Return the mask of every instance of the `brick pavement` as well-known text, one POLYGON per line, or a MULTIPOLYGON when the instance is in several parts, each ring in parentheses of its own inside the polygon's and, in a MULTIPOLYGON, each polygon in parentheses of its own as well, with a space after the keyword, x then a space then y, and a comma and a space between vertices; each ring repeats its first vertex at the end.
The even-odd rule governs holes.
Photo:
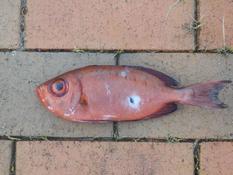
POLYGON ((193 38, 192 33, 188 28, 192 22, 193 10, 193 1, 189 0, 186 2, 177 4, 177 7, 170 10, 169 6, 173 6, 174 0, 159 1, 143 0, 145 1, 123 0, 112 0, 108 2, 103 0, 94 0, 88 1, 84 0, 68 1, 67 2, 54 0, 30 0, 28 3, 28 12, 26 16, 26 48, 57 49, 68 49, 79 48, 79 49, 114 50, 192 50, 193 46, 193 38))
POLYGON ((14 49, 18 47, 19 47, 19 41, 20 21, 19 14, 20 16, 20 0, 1 0, 0 3, 0 47, 2 49, 14 49))
POLYGON ((139 175, 146 174, 163 174, 186 175, 193 175, 193 170, 192 143, 180 143, 174 144, 164 143, 120 142, 63 142, 57 141, 55 142, 21 142, 17 143, 17 157, 16 161, 19 162, 16 167, 17 175, 31 174, 38 175, 45 174, 49 175, 56 174, 70 175, 74 174, 91 175, 116 174, 135 174, 139 175))
POLYGON ((233 143, 231 142, 212 142, 208 143, 202 143, 201 146, 201 152, 200 157, 201 167, 200 174, 203 175, 227 175, 231 175, 233 171, 233 167, 231 166, 233 159, 233 143))
POLYGON ((9 174, 10 169, 11 171, 11 165, 10 167, 11 162, 11 158, 12 152, 11 154, 12 149, 12 145, 11 141, 0 141, 0 175, 5 175, 9 174))
POLYGON ((218 49, 224 47, 231 47, 233 44, 233 21, 232 23, 233 13, 232 9, 233 7, 233 2, 230 0, 200 0, 200 22, 202 26, 200 32, 200 48, 203 49, 218 49))

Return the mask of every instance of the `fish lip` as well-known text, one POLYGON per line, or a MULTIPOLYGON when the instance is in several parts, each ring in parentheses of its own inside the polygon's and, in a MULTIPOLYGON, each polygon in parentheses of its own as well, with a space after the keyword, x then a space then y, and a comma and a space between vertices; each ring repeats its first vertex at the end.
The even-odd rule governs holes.
POLYGON ((35 92, 38 98, 41 99, 42 98, 41 91, 40 93, 41 89, 40 91, 41 86, 37 86, 35 89, 35 92))
POLYGON ((39 87, 38 85, 35 89, 35 92, 37 96, 38 97, 40 102, 41 102, 41 105, 42 103, 44 107, 48 108, 48 101, 47 103, 43 95, 42 94, 42 88, 40 84, 39 87))

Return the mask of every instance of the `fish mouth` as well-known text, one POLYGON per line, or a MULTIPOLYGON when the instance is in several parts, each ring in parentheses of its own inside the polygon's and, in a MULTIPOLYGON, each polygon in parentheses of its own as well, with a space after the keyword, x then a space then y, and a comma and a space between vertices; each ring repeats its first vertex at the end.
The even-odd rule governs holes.
POLYGON ((38 98, 41 99, 42 98, 41 91, 41 87, 39 86, 35 88, 35 92, 38 98))
POLYGON ((44 107, 48 108, 48 103, 44 95, 43 91, 43 87, 41 85, 37 87, 36 86, 35 92, 41 103, 41 105, 42 103, 44 107))

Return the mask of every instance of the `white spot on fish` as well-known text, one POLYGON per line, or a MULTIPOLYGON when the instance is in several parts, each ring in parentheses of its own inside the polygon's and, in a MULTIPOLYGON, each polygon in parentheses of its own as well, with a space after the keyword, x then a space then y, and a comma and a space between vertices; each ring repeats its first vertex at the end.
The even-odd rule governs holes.
POLYGON ((116 117, 115 115, 104 115, 102 116, 103 120, 110 120, 116 117))
POLYGON ((68 117, 72 115, 69 113, 64 113, 64 116, 68 117))
POLYGON ((71 107, 70 109, 69 107, 69 110, 72 116, 74 114, 76 110, 75 109, 71 107))
POLYGON ((41 102, 45 102, 49 100, 46 96, 45 98, 40 99, 43 101, 41 102))
POLYGON ((52 111, 54 111, 54 108, 52 106, 48 106, 48 109, 52 111))
POLYGON ((121 71, 120 73, 120 77, 121 76, 125 78, 126 76, 127 78, 128 72, 126 69, 125 71, 121 71))
POLYGON ((75 114, 76 110, 72 107, 71 106, 68 110, 68 111, 65 112, 64 115, 65 116, 69 117, 70 116, 75 114))
POLYGON ((132 96, 128 96, 127 99, 127 103, 131 108, 139 110, 140 106, 141 100, 140 96, 136 95, 130 95, 132 96))
POLYGON ((107 95, 111 95, 110 86, 107 84, 105 84, 105 87, 107 95))

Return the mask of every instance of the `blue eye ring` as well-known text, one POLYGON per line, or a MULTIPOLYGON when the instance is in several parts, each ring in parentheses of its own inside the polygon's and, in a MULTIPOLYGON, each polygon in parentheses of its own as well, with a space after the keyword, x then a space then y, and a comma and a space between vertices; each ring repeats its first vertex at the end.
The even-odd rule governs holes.
POLYGON ((68 91, 68 82, 65 80, 61 78, 59 78, 55 80, 50 83, 48 87, 49 92, 53 94, 53 95, 57 97, 61 97, 65 95, 68 91))

